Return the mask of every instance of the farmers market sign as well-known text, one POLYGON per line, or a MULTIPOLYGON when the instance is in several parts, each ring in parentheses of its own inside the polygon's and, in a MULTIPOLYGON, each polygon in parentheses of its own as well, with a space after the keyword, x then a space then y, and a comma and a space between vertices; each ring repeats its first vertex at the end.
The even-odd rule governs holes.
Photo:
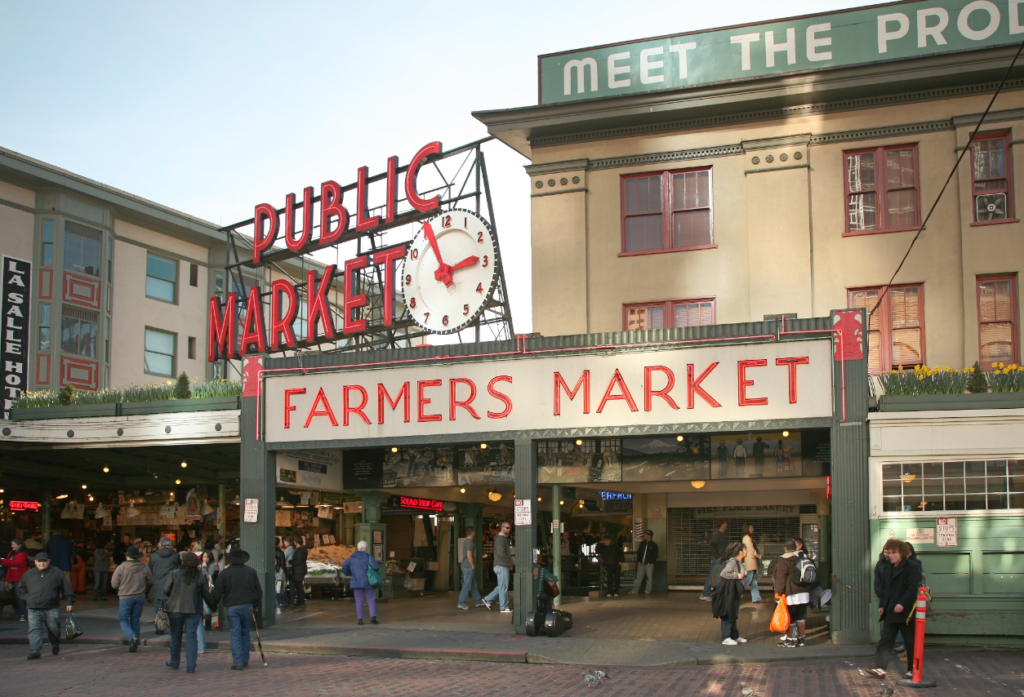
POLYGON ((930 0, 895 3, 699 32, 676 35, 539 56, 539 100, 542 105, 686 87, 733 80, 812 71, 1016 44, 1024 38, 1023 0, 930 0))

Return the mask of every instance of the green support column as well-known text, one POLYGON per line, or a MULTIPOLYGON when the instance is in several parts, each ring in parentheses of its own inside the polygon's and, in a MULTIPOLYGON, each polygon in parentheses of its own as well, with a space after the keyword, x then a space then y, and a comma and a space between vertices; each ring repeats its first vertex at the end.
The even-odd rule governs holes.
MULTIPOLYGON (((552 491, 552 573, 559 579, 560 587, 564 587, 564 583, 562 579, 561 530, 561 484, 552 484, 552 491)), ((554 598, 554 605, 559 606, 562 604, 562 593, 554 598)))
POLYGON ((380 522, 381 508, 388 496, 379 492, 367 491, 358 492, 362 502, 362 522, 355 526, 356 543, 364 539, 367 543, 370 556, 379 556, 378 561, 383 565, 387 558, 386 526, 380 522), (375 543, 375 536, 377 532, 381 533, 377 537, 380 541, 375 543), (379 544, 379 549, 374 545, 379 544))
POLYGON ((532 515, 526 525, 515 524, 515 556, 513 624, 517 633, 525 634, 527 617, 535 610, 536 606, 533 554, 536 545, 537 469, 536 445, 529 439, 516 439, 515 444, 515 498, 527 501, 532 515))
POLYGON ((482 591, 483 587, 484 573, 482 555, 482 514, 483 504, 471 503, 463 503, 458 506, 466 520, 466 527, 472 527, 476 530, 474 539, 476 548, 474 563, 476 571, 477 587, 482 591))
MULTIPOLYGON (((275 546, 275 502, 276 484, 274 455, 266 450, 265 441, 257 439, 256 427, 261 407, 261 397, 243 395, 242 399, 240 423, 241 441, 240 484, 240 503, 243 519, 246 499, 255 499, 258 503, 257 522, 240 522, 240 536, 242 548, 250 554, 249 566, 256 570, 263 590, 263 601, 258 620, 261 625, 269 625, 275 622, 274 566, 275 546)), ((256 381, 255 371, 262 363, 257 364, 256 359, 246 359, 244 381, 256 381)))
POLYGON ((49 541, 51 533, 51 511, 52 493, 49 489, 42 491, 42 499, 40 509, 40 530, 42 534, 43 544, 49 541))

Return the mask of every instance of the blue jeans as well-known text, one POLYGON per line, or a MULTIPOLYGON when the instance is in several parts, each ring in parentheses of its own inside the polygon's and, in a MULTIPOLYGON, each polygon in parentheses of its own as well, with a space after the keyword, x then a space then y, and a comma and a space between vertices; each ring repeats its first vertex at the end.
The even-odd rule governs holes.
POLYGON ((654 563, 646 564, 638 563, 636 566, 636 579, 631 593, 638 594, 646 576, 646 593, 651 594, 653 587, 653 575, 654 563))
POLYGON ((481 597, 478 589, 476 585, 476 574, 475 570, 469 567, 461 567, 462 573, 462 585, 458 605, 465 605, 471 590, 475 604, 481 603, 481 597))
POLYGON ((26 617, 26 610, 24 602, 18 595, 18 591, 20 580, 18 581, 12 582, 12 590, 14 597, 16 611, 19 617, 26 617))
POLYGON ((755 602, 759 602, 762 600, 756 580, 757 570, 747 570, 744 585, 745 589, 749 588, 751 592, 751 599, 755 602))
POLYGON ((211 614, 205 603, 202 603, 202 610, 201 619, 198 625, 196 633, 197 637, 198 653, 206 653, 205 618, 211 614))
POLYGON ((181 647, 183 634, 185 639, 186 649, 186 667, 189 672, 194 672, 196 668, 197 656, 197 627, 202 630, 201 613, 168 613, 170 624, 169 660, 171 667, 177 669, 180 664, 181 647))
POLYGON ((137 596, 129 598, 121 598, 119 601, 119 624, 126 638, 130 641, 132 637, 140 637, 140 621, 146 600, 145 596, 137 596))
POLYGON ((228 606, 226 611, 230 632, 230 643, 233 661, 233 665, 240 666, 249 661, 251 642, 250 634, 253 614, 253 608, 251 604, 228 606))
MULTIPOLYGON (((721 619, 721 626, 722 640, 730 638, 734 640, 739 639, 739 633, 736 624, 725 619, 721 619)), ((738 617, 740 602, 738 598, 734 603, 734 612, 738 617)))
POLYGON ((95 580, 93 594, 92 596, 94 600, 106 599, 106 588, 108 575, 108 571, 104 570, 105 571, 95 571, 94 576, 95 580))
MULTIPOLYGON (((160 610, 163 609, 166 602, 166 600, 154 599, 154 609, 155 615, 159 613, 160 610)), ((167 633, 156 629, 155 634, 162 635, 167 633)))
POLYGON ((702 597, 709 598, 711 594, 712 582, 715 573, 719 572, 724 562, 715 558, 711 558, 711 567, 702 592, 702 597))
POLYGON ((42 647, 42 631, 45 624, 51 648, 59 645, 60 631, 60 624, 59 619, 60 607, 45 609, 28 609, 27 619, 28 623, 28 634, 30 649, 30 654, 39 655, 42 647))
POLYGON ((489 603, 497 599, 500 601, 500 609, 505 611, 508 607, 508 591, 510 576, 510 571, 509 567, 493 566, 497 579, 497 587, 483 599, 489 603))

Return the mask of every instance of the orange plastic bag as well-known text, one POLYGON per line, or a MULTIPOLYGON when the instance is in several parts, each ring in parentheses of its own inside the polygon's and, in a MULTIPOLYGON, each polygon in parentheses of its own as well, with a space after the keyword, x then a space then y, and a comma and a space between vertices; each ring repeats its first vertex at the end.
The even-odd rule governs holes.
POLYGON ((770 625, 770 631, 783 634, 787 633, 790 625, 790 616, 785 595, 781 595, 777 606, 772 618, 770 625))

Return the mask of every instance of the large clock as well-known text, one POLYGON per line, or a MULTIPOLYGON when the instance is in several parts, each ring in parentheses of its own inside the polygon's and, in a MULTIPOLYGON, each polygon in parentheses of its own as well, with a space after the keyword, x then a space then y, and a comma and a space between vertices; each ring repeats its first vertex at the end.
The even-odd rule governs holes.
POLYGON ((497 282, 497 242, 488 223, 470 210, 453 209, 426 221, 411 243, 406 254, 402 276, 405 305, 417 324, 432 333, 447 334, 459 331, 473 322, 483 311, 497 282))

